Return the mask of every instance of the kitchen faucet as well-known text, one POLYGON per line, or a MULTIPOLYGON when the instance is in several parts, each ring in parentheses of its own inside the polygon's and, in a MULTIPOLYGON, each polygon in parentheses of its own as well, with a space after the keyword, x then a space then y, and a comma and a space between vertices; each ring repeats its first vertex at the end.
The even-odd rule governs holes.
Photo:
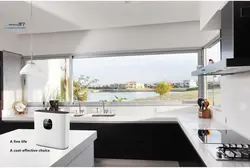
POLYGON ((80 101, 76 100, 74 100, 73 104, 74 106, 75 102, 78 102, 79 108, 79 112, 80 114, 84 112, 85 111, 81 109, 81 105, 80 101))
POLYGON ((101 103, 102 103, 103 109, 103 113, 108 113, 108 110, 105 110, 105 101, 103 100, 98 101, 101 103))

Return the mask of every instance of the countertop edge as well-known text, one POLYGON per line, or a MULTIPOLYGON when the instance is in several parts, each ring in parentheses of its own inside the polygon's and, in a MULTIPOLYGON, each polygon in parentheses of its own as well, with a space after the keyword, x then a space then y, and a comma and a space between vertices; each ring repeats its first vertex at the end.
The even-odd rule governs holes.
MULTIPOLYGON (((224 166, 231 167, 231 166, 235 167, 235 165, 240 165, 233 161, 219 161, 215 160, 211 154, 207 151, 206 146, 210 144, 203 144, 195 134, 194 135, 193 129, 202 129, 204 125, 208 129, 227 129, 227 127, 223 124, 216 120, 212 119, 211 120, 205 119, 207 120, 201 119, 195 118, 195 116, 191 114, 189 119, 189 115, 185 116, 176 114, 176 116, 172 115, 168 116, 157 117, 138 117, 124 118, 124 121, 120 121, 123 120, 121 118, 117 118, 117 120, 107 119, 108 120, 103 122, 104 118, 100 118, 100 120, 97 119, 93 121, 94 120, 89 120, 71 119, 71 123, 178 123, 191 144, 204 163, 207 167, 219 167, 224 166), (191 124, 196 124, 194 125, 189 125, 191 124)), ((33 118, 29 116, 29 119, 21 120, 3 120, 3 122, 33 122, 33 118)), ((249 164, 250 166, 250 162, 248 162, 249 164)))
POLYGON ((76 158, 79 154, 85 150, 91 145, 93 144, 97 137, 97 130, 70 130, 69 135, 71 136, 69 140, 69 148, 62 150, 43 146, 43 147, 36 144, 36 140, 34 137, 35 133, 33 129, 17 129, 0 135, 2 144, 2 151, 0 155, 4 158, 0 162, 1 166, 6 167, 49 167, 53 166, 60 167, 65 167, 76 158), (16 153, 18 155, 12 155, 15 153, 9 152, 7 152, 11 149, 32 149, 37 151, 35 152, 25 152, 24 154, 20 153, 16 153), (26 142, 24 143, 8 144, 9 139, 24 140, 25 138, 26 142), (47 149, 47 152, 42 151, 42 153, 37 152, 41 149, 47 149), (33 161, 32 157, 36 157, 33 161))
MULTIPOLYGON (((201 158, 203 162, 207 167, 211 167, 209 161, 208 163, 206 159, 203 158, 206 158, 202 156, 201 153, 197 147, 197 145, 194 145, 194 143, 190 134, 190 133, 187 132, 187 130, 182 122, 178 119, 177 120, 177 121, 183 131, 191 144, 192 144, 193 147, 196 151, 200 158, 201 158)), ((202 145, 204 145, 203 143, 202 145)))
MULTIPOLYGON (((143 117, 137 120, 137 118, 131 120, 127 120, 126 118, 123 120, 118 120, 120 119, 114 120, 113 121, 111 117, 105 117, 101 118, 95 117, 95 119, 90 119, 93 117, 88 117, 84 119, 80 118, 71 117, 70 122, 71 123, 149 123, 162 122, 166 123, 167 122, 176 122, 178 121, 178 117, 143 117), (158 118, 157 119, 157 120, 154 119, 158 118)), ((2 117, 2 122, 34 122, 34 118, 32 117, 18 118, 20 117, 4 117, 3 119, 2 117)))
MULTIPOLYGON (((61 158, 51 165, 49 166, 52 167, 65 167, 76 157, 83 151, 87 148, 88 148, 88 146, 96 140, 97 136, 97 131, 93 131, 93 134, 87 138, 87 139, 83 141, 61 158)), ((91 131, 89 130, 88 130, 86 131, 91 131)))

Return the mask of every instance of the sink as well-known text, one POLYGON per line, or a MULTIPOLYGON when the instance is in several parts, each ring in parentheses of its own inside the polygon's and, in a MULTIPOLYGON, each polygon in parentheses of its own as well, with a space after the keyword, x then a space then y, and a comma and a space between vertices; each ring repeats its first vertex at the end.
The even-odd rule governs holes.
POLYGON ((92 114, 92 117, 113 117, 117 114, 113 114, 109 113, 107 114, 103 113, 97 114, 99 113, 96 114, 92 114))
POLYGON ((73 117, 80 117, 84 115, 85 114, 74 114, 73 117))

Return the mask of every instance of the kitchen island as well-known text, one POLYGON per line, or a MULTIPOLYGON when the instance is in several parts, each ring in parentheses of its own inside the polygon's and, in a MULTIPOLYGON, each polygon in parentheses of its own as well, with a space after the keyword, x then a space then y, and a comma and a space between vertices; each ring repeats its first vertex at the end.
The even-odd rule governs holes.
POLYGON ((94 142, 97 137, 96 131, 70 131, 69 146, 67 149, 63 150, 49 148, 45 147, 37 146, 35 143, 34 130, 30 129, 18 129, 13 131, 0 135, 0 167, 67 167, 90 167, 94 165, 94 142))

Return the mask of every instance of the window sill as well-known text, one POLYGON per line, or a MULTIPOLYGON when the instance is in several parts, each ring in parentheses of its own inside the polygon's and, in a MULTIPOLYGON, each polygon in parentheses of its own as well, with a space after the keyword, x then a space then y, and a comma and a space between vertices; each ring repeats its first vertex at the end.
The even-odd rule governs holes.
MULTIPOLYGON (((197 101, 173 101, 169 102, 165 101, 134 101, 132 102, 106 102, 105 105, 110 106, 190 106, 197 105, 196 102, 197 101)), ((103 105, 99 102, 81 102, 81 105, 84 106, 90 107, 93 106, 99 106, 103 105)), ((74 104, 73 104, 69 102, 64 102, 66 103, 60 103, 59 106, 68 107, 77 107, 79 106, 78 102, 74 104)), ((28 107, 42 107, 42 102, 29 102, 28 105, 28 107)))

